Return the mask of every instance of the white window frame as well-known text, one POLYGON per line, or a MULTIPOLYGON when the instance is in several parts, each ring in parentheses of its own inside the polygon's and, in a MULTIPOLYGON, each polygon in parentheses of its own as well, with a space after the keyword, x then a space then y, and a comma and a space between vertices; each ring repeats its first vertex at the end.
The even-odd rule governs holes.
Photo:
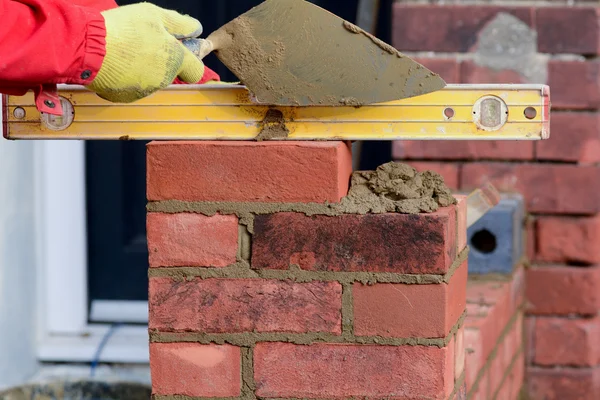
MULTIPOLYGON (((85 142, 76 140, 36 141, 34 154, 35 184, 37 247, 37 318, 39 328, 37 334, 37 353, 40 361, 148 363, 149 355, 148 345, 149 339, 147 326, 138 326, 123 324, 117 328, 106 342, 99 358, 95 360, 98 349, 112 325, 88 323, 87 298, 87 239, 85 186, 85 142)), ((125 312, 133 320, 148 317, 139 315, 139 310, 147 309, 147 302, 141 308, 139 302, 132 302, 133 308, 125 312)), ((99 309, 110 310, 110 304, 99 309)))

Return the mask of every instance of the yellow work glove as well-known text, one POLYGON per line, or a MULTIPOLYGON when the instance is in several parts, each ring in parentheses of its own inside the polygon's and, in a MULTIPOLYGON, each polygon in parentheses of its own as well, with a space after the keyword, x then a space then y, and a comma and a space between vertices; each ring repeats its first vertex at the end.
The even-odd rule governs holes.
POLYGON ((171 10, 166 10, 149 3, 140 3, 112 9, 102 12, 106 27, 106 54, 101 67, 94 81, 86 87, 95 92, 102 98, 112 102, 129 103, 147 96, 171 84, 177 76, 186 83, 195 83, 201 80, 204 73, 204 64, 191 51, 184 47, 179 39, 200 37, 203 28, 200 22, 189 16, 180 14, 171 10))

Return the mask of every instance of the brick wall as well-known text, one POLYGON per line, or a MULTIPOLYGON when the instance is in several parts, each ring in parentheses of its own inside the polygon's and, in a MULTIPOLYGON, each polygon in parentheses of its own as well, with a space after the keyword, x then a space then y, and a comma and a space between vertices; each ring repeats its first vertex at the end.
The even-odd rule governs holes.
POLYGON ((548 83, 552 94, 551 139, 542 142, 399 142, 394 144, 393 157, 420 168, 430 168, 444 175, 447 183, 457 189, 469 190, 490 179, 501 191, 518 191, 522 193, 530 216, 528 226, 528 256, 532 265, 527 270, 528 332, 527 365, 528 392, 531 398, 590 399, 600 398, 600 359, 598 355, 598 310, 600 306, 600 218, 600 130, 598 125, 600 102, 600 70, 597 58, 600 51, 600 9, 580 2, 574 7, 555 1, 550 3, 530 2, 459 4, 420 4, 400 2, 395 5, 393 19, 393 46, 416 57, 425 65, 440 73, 450 83, 548 83))
POLYGON ((148 244, 150 253, 149 314, 151 373, 155 399, 222 398, 391 398, 466 399, 465 349, 467 294, 466 199, 457 195, 458 203, 423 214, 379 213, 331 214, 326 203, 336 203, 347 194, 351 171, 350 146, 341 142, 264 142, 260 143, 204 142, 161 142, 148 145, 148 244))
POLYGON ((464 337, 466 352, 467 372, 466 376, 468 399, 477 400, 497 399, 502 400, 517 400, 522 393, 525 367, 524 309, 523 311, 525 274, 523 266, 519 265, 509 279, 504 281, 492 281, 470 280, 467 289, 467 314, 464 337))

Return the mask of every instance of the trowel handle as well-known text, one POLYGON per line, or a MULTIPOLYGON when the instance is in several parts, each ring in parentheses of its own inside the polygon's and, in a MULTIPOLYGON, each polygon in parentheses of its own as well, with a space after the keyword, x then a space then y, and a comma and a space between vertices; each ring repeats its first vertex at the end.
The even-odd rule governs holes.
POLYGON ((198 57, 199 59, 203 59, 205 57, 214 50, 214 45, 212 41, 205 39, 190 38, 182 39, 182 44, 198 57))

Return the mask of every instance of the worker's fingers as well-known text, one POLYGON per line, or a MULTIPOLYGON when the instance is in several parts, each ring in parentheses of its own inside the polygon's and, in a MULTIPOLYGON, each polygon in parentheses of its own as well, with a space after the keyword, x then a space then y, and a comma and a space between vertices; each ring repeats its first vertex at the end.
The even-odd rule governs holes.
POLYGON ((203 31, 203 26, 198 20, 187 15, 183 15, 173 10, 160 9, 160 13, 164 26, 168 33, 174 36, 178 39, 199 37, 203 31))
POLYGON ((204 74, 205 68, 203 62, 198 58, 190 51, 182 45, 180 44, 184 51, 184 57, 182 65, 178 75, 179 78, 186 83, 192 84, 199 82, 202 78, 204 74))

